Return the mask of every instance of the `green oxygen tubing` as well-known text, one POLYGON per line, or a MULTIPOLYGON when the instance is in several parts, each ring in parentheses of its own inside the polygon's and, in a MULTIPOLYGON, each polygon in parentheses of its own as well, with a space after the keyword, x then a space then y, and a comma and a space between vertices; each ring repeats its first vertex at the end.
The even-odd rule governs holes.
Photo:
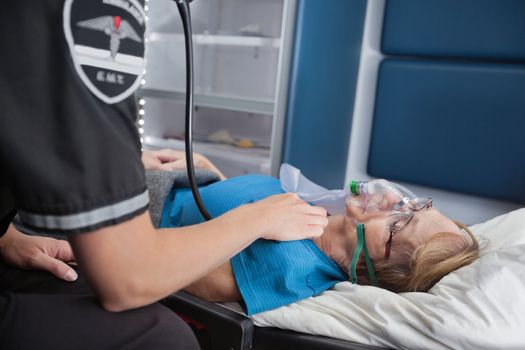
POLYGON ((366 244, 365 228, 364 224, 357 224, 357 244, 354 253, 352 261, 348 269, 348 273, 351 279, 351 283, 358 284, 357 275, 357 266, 361 253, 363 253, 367 269, 371 284, 375 286, 378 286, 376 275, 374 270, 372 261, 369 256, 366 244))

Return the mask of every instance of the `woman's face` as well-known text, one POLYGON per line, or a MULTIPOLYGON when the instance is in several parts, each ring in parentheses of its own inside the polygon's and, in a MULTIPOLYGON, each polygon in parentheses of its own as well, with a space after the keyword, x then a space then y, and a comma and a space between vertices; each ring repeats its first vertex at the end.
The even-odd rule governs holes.
MULTIPOLYGON (((462 230, 458 228, 456 224, 437 210, 433 208, 429 208, 414 212, 414 216, 406 226, 395 234, 392 241, 394 247, 397 243, 402 242, 409 245, 412 251, 427 242, 435 233, 446 232, 457 233, 460 237, 464 237, 462 230)), ((393 217, 387 212, 375 212, 373 213, 364 213, 351 217, 355 220, 365 225, 366 233, 366 243, 369 254, 372 260, 383 260, 385 255, 386 244, 390 236, 390 232, 389 227, 393 217)), ((392 248, 390 259, 396 259, 396 251, 392 248)), ((451 245, 458 242, 450 242, 451 245)), ((353 210, 351 207, 347 210, 353 210)))
POLYGON ((370 196, 368 197, 352 195, 346 202, 346 216, 357 222, 362 222, 381 215, 391 210, 404 199, 400 192, 399 194, 394 192, 376 196, 370 196))

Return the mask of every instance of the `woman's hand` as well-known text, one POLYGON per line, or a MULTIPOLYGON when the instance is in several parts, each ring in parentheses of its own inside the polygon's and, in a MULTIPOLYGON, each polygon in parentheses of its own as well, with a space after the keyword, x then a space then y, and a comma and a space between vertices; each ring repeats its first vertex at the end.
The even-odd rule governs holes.
MULTIPOLYGON (((146 169, 151 170, 165 170, 169 171, 186 169, 186 163, 185 152, 171 149, 163 149, 158 151, 144 150, 142 156, 142 161, 146 169)), ((222 180, 226 178, 222 172, 206 157, 197 153, 193 153, 193 161, 195 167, 209 170, 217 174, 220 178, 222 180)))
POLYGON ((261 231, 261 238, 273 240, 286 241, 317 237, 321 235, 328 223, 327 214, 326 210, 322 207, 312 206, 301 199, 294 193, 286 193, 284 194, 274 195, 260 201, 240 207, 240 209, 245 211, 244 218, 246 227, 253 227, 249 224, 258 225, 254 228, 261 231))
POLYGON ((10 225, 7 231, 0 240, 0 257, 9 265, 24 269, 34 269, 45 270, 66 281, 73 281, 77 279, 77 274, 73 268, 65 263, 74 261, 75 259, 71 246, 67 241, 59 240, 47 237, 32 236, 24 234, 15 229, 13 225, 10 225))

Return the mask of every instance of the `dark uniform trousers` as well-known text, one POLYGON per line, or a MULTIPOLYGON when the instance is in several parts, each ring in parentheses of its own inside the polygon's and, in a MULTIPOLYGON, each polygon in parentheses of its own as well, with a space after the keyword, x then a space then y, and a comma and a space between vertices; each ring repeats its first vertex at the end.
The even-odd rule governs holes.
POLYGON ((0 349, 34 350, 91 349, 143 349, 147 350, 164 349, 198 349, 199 345, 191 329, 173 312, 159 303, 136 309, 117 313, 105 311, 97 301, 86 282, 81 276, 74 282, 65 282, 44 271, 28 271, 10 267, 0 262, 0 349))

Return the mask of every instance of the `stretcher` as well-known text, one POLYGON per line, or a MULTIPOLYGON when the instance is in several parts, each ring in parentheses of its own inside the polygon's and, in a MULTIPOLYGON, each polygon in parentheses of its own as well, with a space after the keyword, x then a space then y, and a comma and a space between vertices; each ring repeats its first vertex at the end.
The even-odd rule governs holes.
POLYGON ((295 350, 314 350, 318 349, 337 350, 383 350, 388 348, 372 346, 333 338, 308 334, 271 327, 259 327, 255 325, 252 319, 217 304, 206 301, 183 291, 181 291, 164 299, 162 303, 181 316, 193 328, 203 350, 214 349, 247 350, 251 349, 264 350, 295 350))

